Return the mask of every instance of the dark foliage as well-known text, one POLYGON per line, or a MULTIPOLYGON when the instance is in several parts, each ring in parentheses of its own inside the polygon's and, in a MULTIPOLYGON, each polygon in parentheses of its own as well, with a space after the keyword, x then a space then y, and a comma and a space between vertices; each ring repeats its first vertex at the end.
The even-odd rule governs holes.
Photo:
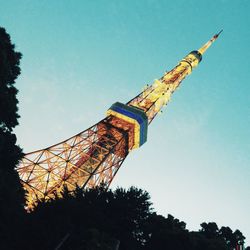
POLYGON ((69 233, 69 236, 62 249, 78 249, 77 247, 81 247, 80 249, 91 249, 96 243, 96 249, 104 249, 105 244, 120 244, 120 250, 125 249, 141 249, 140 247, 143 243, 143 226, 150 215, 150 205, 148 192, 133 187, 126 191, 120 187, 113 192, 102 187, 84 191, 77 189, 73 196, 69 195, 65 191, 63 199, 55 200, 48 203, 41 203, 36 210, 27 216, 27 220, 29 224, 26 228, 29 228, 27 234, 31 236, 30 245, 32 249, 51 249, 55 248, 64 237, 69 233), (42 238, 47 239, 46 241, 41 241, 42 238), (37 247, 37 242, 41 243, 37 247), (38 234, 38 227, 40 232, 38 234))
POLYGON ((8 246, 10 250, 15 244, 12 239, 12 235, 18 235, 18 229, 20 226, 24 213, 23 204, 24 206, 24 193, 20 183, 18 175, 14 168, 22 156, 22 151, 16 144, 16 136, 12 133, 12 129, 18 124, 17 106, 18 102, 16 96, 18 91, 14 86, 16 79, 20 73, 20 69, 19 65, 21 57, 20 53, 15 51, 15 46, 11 43, 10 36, 6 33, 5 29, 0 27, 0 249, 1 245, 8 246))
POLYGON ((133 187, 127 190, 119 188, 114 191, 107 190, 103 187, 86 190, 77 189, 73 194, 69 194, 66 189, 63 199, 53 200, 46 203, 40 203, 33 213, 27 215, 24 232, 22 233, 28 237, 19 243, 26 249, 55 249, 66 250, 75 249, 98 250, 116 250, 119 245, 119 250, 225 250, 232 250, 237 244, 244 243, 244 237, 238 229, 234 233, 231 229, 224 227, 219 229, 215 222, 207 223, 202 223, 200 231, 196 232, 189 232, 186 228, 186 224, 170 215, 166 218, 152 211, 149 194, 143 190, 133 187), (28 242, 28 246, 24 244, 28 242))
POLYGON ((5 29, 0 27, 0 126, 4 131, 7 130, 11 131, 18 123, 17 119, 19 118, 17 112, 18 110, 17 105, 18 101, 16 96, 18 91, 14 86, 16 78, 20 75, 21 70, 19 66, 21 57, 22 57, 21 53, 15 51, 15 46, 11 43, 10 36, 6 33, 5 29))

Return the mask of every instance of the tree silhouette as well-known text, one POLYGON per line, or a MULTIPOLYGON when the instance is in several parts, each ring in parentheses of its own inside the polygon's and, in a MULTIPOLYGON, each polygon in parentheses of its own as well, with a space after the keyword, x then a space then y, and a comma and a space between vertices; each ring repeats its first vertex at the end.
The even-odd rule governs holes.
POLYGON ((18 175, 14 168, 22 156, 22 151, 16 144, 16 137, 12 130, 18 123, 17 119, 19 117, 17 113, 18 109, 17 107, 18 101, 16 97, 18 91, 14 86, 16 79, 20 73, 20 69, 19 65, 21 57, 21 53, 15 51, 15 46, 11 43, 10 36, 6 33, 5 29, 0 27, 0 220, 1 218, 0 227, 0 234, 3 239, 0 239, 0 244, 8 244, 9 250, 15 244, 12 239, 12 236, 18 228, 18 223, 20 222, 24 212, 24 192, 20 183, 18 175))
POLYGON ((234 246, 238 245, 236 244, 243 245, 244 243, 245 238, 242 233, 242 232, 237 229, 237 230, 234 231, 233 236, 234 238, 232 244, 233 242, 234 246))
POLYGON ((224 227, 224 226, 219 230, 219 234, 221 238, 222 237, 226 243, 229 249, 233 249, 236 248, 236 245, 243 245, 244 243, 245 238, 241 232, 237 229, 234 233, 229 227, 224 227))
POLYGON ((186 250, 191 249, 191 241, 189 235, 188 230, 186 230, 186 224, 170 215, 166 218, 162 216, 155 213, 152 213, 150 217, 146 226, 146 230, 148 237, 147 243, 146 244, 145 249, 150 250, 157 249, 162 250, 169 249, 174 250, 181 249, 186 250))
POLYGON ((118 188, 113 192, 102 187, 86 190, 77 189, 74 193, 69 195, 65 189, 64 194, 64 199, 52 200, 46 203, 40 203, 34 212, 28 214, 26 228, 28 228, 29 242, 30 249, 54 249, 68 235, 67 239, 60 249, 76 249, 80 248, 85 249, 105 249, 104 246, 109 247, 119 245, 119 250, 132 249, 141 249, 144 241, 144 226, 150 214, 150 205, 148 193, 140 189, 133 187, 127 190, 118 188), (47 239, 42 241, 40 239, 47 239))

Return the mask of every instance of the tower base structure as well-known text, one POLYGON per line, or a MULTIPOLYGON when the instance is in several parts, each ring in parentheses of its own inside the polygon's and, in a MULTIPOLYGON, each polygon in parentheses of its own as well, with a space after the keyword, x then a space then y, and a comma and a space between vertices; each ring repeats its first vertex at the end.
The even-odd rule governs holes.
POLYGON ((108 187, 131 149, 141 146, 146 141, 147 135, 147 118, 143 111, 120 103, 116 103, 107 111, 108 116, 95 125, 80 133, 62 142, 42 150, 39 150, 25 155, 17 169, 22 183, 26 192, 27 204, 27 208, 31 210, 35 207, 38 201, 44 201, 62 196, 62 193, 65 187, 69 191, 74 191, 77 187, 82 188, 92 188, 102 183, 108 187))

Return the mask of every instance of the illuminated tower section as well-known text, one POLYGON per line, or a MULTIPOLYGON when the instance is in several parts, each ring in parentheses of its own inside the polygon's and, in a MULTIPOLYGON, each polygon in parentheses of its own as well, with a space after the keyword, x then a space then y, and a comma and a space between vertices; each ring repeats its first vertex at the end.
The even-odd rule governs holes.
POLYGON ((168 103, 172 94, 178 87, 184 78, 191 73, 194 68, 198 66, 198 65, 202 59, 202 56, 205 52, 218 37, 222 31, 215 35, 203 46, 197 51, 193 51, 191 52, 179 62, 179 64, 170 71, 165 73, 164 76, 154 82, 151 86, 147 87, 144 91, 127 103, 127 105, 132 106, 139 108, 145 112, 148 118, 148 122, 150 123, 160 111, 162 107, 168 103))
POLYGON ((85 188, 91 188, 103 183, 109 186, 124 160, 130 151, 143 145, 147 139, 148 126, 156 116, 164 105, 168 103, 172 94, 178 87, 183 79, 192 72, 202 59, 204 53, 218 37, 221 32, 214 36, 202 47, 199 50, 191 52, 179 62, 179 64, 170 71, 165 73, 160 79, 154 81, 154 83, 126 104, 116 102, 108 109, 106 118, 82 132, 64 141, 44 149, 32 152, 25 155, 17 168, 23 186, 26 191, 27 205, 28 209, 32 209, 36 205, 38 200, 44 201, 57 197, 61 197, 64 186, 70 191, 76 190, 76 187, 85 188))

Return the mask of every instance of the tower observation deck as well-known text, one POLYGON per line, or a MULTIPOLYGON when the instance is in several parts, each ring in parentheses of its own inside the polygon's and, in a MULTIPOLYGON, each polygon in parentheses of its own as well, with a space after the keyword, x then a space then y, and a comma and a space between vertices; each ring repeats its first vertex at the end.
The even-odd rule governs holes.
POLYGON ((133 149, 138 148, 147 141, 147 136, 148 126, 161 110, 163 106, 167 105, 173 92, 177 89, 184 78, 191 73, 194 68, 200 63, 205 52, 218 37, 222 31, 215 35, 203 46, 198 50, 192 51, 177 64, 173 69, 166 73, 138 95, 125 104, 118 102, 114 103, 108 110, 105 118, 91 127, 64 141, 46 148, 29 153, 24 156, 17 168, 21 181, 26 192, 27 208, 32 210, 39 200, 45 201, 56 197, 60 197, 65 186, 70 191, 74 191, 76 187, 85 188, 92 188, 102 183, 109 186, 126 157, 133 149))

